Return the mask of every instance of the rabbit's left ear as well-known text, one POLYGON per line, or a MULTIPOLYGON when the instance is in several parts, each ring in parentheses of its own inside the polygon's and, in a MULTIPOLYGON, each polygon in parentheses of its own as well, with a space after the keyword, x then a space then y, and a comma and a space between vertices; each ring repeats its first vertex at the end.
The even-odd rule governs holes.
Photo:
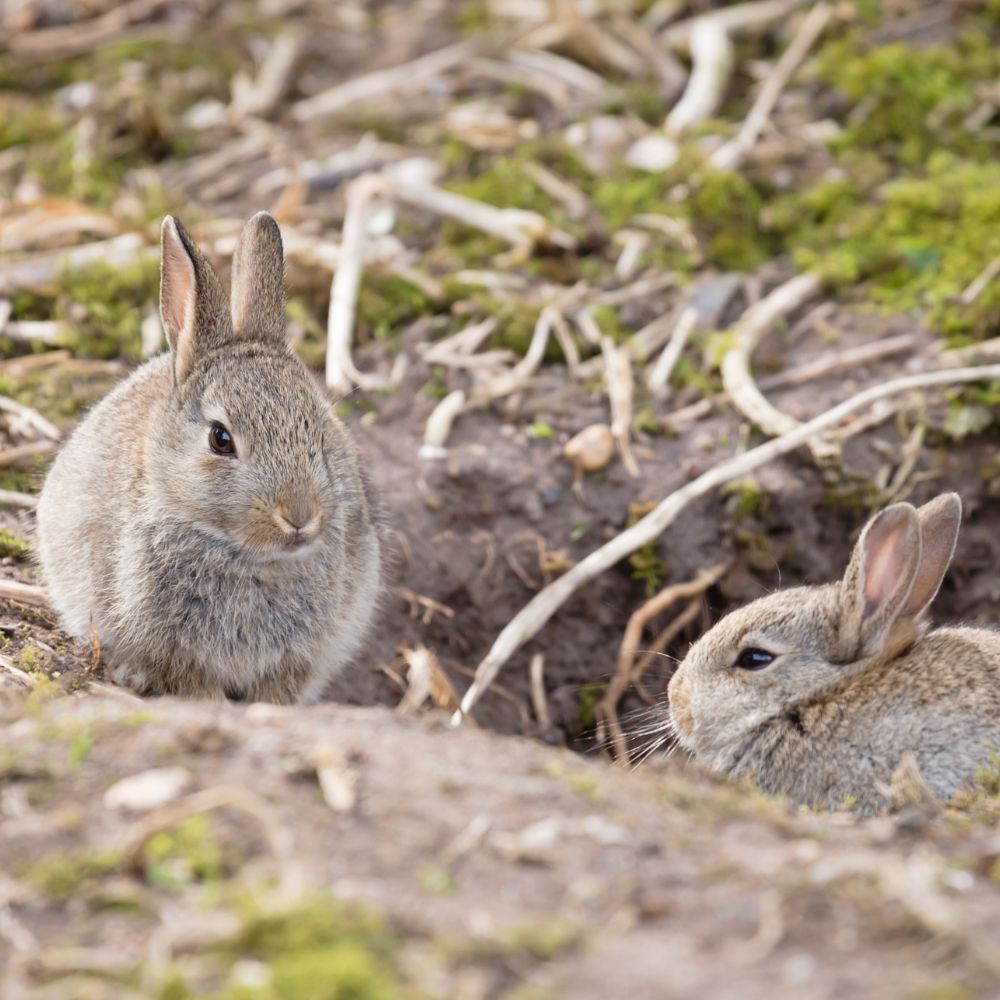
POLYGON ((924 612, 935 597, 954 554, 961 520, 962 507, 960 497, 955 492, 940 495, 917 510, 921 539, 921 551, 920 560, 913 587, 903 609, 904 614, 916 618, 924 612))
POLYGON ((861 534, 840 587, 840 631, 844 655, 853 660, 866 658, 878 652, 894 622, 903 609, 913 589, 921 558, 921 533, 916 510, 909 504, 901 503, 885 508, 870 521, 861 534))
POLYGON ((272 216, 265 212, 259 212, 248 221, 241 232, 233 260, 231 282, 231 312, 233 329, 236 336, 281 343, 285 341, 285 294, 283 248, 279 227, 272 216))
POLYGON ((175 385, 183 384, 200 357, 222 346, 231 338, 232 330, 223 290, 209 262, 195 245, 178 219, 169 215, 164 219, 161 229, 161 260, 160 309, 161 319, 173 359, 175 385))

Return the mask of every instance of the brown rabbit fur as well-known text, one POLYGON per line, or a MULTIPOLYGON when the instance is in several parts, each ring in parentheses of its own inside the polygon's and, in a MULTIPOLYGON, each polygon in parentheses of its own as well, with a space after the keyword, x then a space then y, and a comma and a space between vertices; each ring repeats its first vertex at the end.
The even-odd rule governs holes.
POLYGON ((768 793, 784 794, 801 803, 833 809, 853 805, 864 813, 886 808, 885 791, 904 754, 912 754, 932 792, 946 799, 962 788, 1000 746, 1000 632, 970 628, 929 629, 925 615, 952 558, 962 512, 958 495, 945 493, 918 510, 903 502, 879 512, 864 528, 842 581, 824 586, 796 588, 766 596, 728 615, 695 643, 668 685, 672 720, 680 745, 713 769, 737 777, 749 776, 768 793))
POLYGON ((246 224, 233 261, 231 306, 212 268, 176 219, 167 216, 162 227, 161 316, 171 350, 141 367, 88 415, 61 451, 46 480, 38 508, 39 557, 51 599, 68 632, 86 639, 93 624, 113 679, 143 692, 288 702, 318 698, 328 678, 354 655, 374 614, 380 578, 380 542, 372 496, 353 445, 312 378, 285 342, 283 257, 279 230, 271 216, 260 212, 246 224))

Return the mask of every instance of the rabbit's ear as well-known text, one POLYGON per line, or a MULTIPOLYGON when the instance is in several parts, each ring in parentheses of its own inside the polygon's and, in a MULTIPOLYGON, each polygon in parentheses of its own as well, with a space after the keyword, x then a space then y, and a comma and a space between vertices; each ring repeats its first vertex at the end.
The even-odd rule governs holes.
POLYGON ((953 556, 957 540, 962 513, 961 500, 956 492, 940 495, 917 510, 921 539, 921 556, 913 587, 903 609, 905 615, 916 617, 924 612, 936 595, 953 556))
POLYGON ((855 548, 841 585, 841 635, 845 656, 850 659, 860 659, 876 652, 903 608, 912 590, 920 563, 921 547, 921 533, 916 512, 910 504, 900 503, 887 508, 875 516, 864 529, 855 548))
POLYGON ((231 336, 231 327, 223 290, 211 266, 191 240, 185 229, 175 217, 167 215, 162 225, 161 238, 160 316, 174 361, 175 380, 179 385, 187 377, 200 354, 221 347, 231 336))
POLYGON ((283 249, 279 227, 271 215, 260 211, 246 223, 239 238, 232 265, 231 290, 231 312, 233 328, 237 336, 285 343, 285 294, 283 249))

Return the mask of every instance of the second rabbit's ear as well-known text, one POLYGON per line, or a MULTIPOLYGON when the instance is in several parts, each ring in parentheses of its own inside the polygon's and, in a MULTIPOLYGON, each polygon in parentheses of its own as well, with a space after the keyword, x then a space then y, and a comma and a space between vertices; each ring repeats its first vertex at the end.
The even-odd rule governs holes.
POLYGON ((949 493, 940 495, 917 510, 921 539, 921 551, 920 560, 913 587, 903 609, 904 614, 916 618, 925 611, 937 593, 953 556, 960 526, 962 509, 959 494, 949 493))
POLYGON ((239 238, 232 265, 231 290, 231 312, 233 328, 236 336, 283 343, 285 338, 285 295, 283 249, 279 228, 274 219, 266 212, 259 212, 246 223, 239 238))
POLYGON ((890 506, 875 516, 866 526, 857 542, 840 588, 841 637, 845 658, 862 659, 878 652, 893 623, 903 610, 913 588, 921 558, 921 534, 916 511, 910 504, 901 503, 890 506))
POLYGON ((173 359, 175 380, 179 385, 187 378, 200 355, 223 346, 231 336, 231 325, 224 292, 211 266, 191 240, 177 218, 167 215, 162 225, 161 239, 160 316, 173 359))

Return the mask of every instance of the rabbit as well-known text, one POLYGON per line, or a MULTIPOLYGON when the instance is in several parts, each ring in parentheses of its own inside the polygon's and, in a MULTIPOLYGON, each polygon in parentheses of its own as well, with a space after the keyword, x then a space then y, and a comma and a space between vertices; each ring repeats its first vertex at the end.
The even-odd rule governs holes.
POLYGON ((888 808, 890 780, 904 756, 911 753, 933 795, 946 800, 963 788, 1000 748, 1000 632, 966 627, 930 629, 925 616, 953 556, 961 515, 960 497, 949 492, 916 509, 908 503, 897 503, 876 514, 863 529, 842 581, 821 586, 805 586, 765 596, 729 614, 695 642, 669 682, 668 695, 672 723, 680 746, 719 773, 752 778, 764 792, 786 796, 801 804, 829 809, 850 808, 869 814, 888 808))
POLYGON ((279 228, 271 216, 261 211, 244 225, 233 259, 231 302, 209 263, 177 219, 167 215, 161 229, 160 315, 170 350, 142 365, 90 412, 61 449, 45 481, 37 509, 37 550, 51 602, 67 632, 85 640, 94 633, 113 680, 140 693, 289 703, 317 701, 330 677, 354 656, 369 629, 380 591, 382 531, 379 508, 352 442, 310 374, 286 343, 283 248, 279 228))

